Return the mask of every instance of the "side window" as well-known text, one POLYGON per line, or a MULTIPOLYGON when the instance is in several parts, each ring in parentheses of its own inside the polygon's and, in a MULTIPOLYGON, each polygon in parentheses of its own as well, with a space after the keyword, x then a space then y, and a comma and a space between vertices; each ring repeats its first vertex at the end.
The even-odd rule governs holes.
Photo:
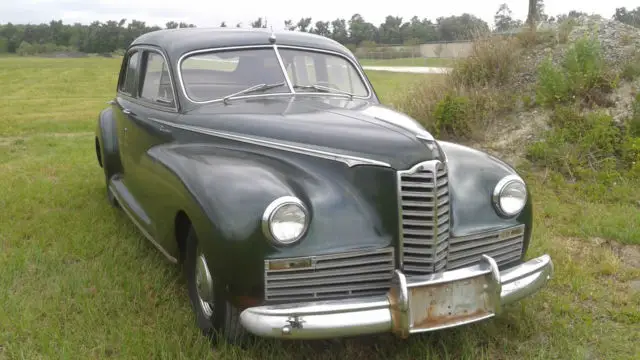
POLYGON ((159 53, 152 51, 146 51, 143 60, 144 77, 142 83, 140 97, 154 103, 164 105, 174 105, 174 95, 168 68, 163 57, 159 53))
POLYGON ((136 78, 138 74, 137 68, 138 64, 139 52, 136 51, 130 54, 129 55, 126 67, 123 71, 123 77, 120 82, 119 90, 130 95, 135 96, 136 78))

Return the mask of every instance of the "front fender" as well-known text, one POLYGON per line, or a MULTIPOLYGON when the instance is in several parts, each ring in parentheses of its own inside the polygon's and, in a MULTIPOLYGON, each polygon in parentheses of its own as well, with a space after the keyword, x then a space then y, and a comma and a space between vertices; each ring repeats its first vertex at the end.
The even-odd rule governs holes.
POLYGON ((176 193, 174 199, 185 198, 185 203, 168 206, 185 208, 203 245, 205 253, 218 277, 237 294, 254 293, 263 286, 264 260, 270 258, 305 256, 354 250, 380 248, 392 245, 397 225, 395 194, 388 189, 395 189, 395 171, 367 166, 350 168, 339 162, 289 153, 261 149, 257 152, 246 149, 208 144, 172 144, 153 147, 148 152, 150 159, 168 170, 164 180, 168 192, 176 193), (283 196, 297 196, 307 206, 311 219, 308 231, 300 243, 290 247, 279 247, 270 243, 263 234, 261 223, 265 209, 274 200, 283 196))
POLYGON ((492 200, 492 193, 498 182, 505 176, 512 174, 517 174, 516 170, 504 162, 484 152, 461 145, 442 141, 438 142, 447 157, 452 207, 451 235, 455 237, 469 235, 504 228, 521 224, 525 224, 524 248, 526 253, 530 240, 532 228, 532 203, 530 194, 528 193, 527 202, 523 211, 515 218, 506 219, 499 216, 495 210, 492 200))

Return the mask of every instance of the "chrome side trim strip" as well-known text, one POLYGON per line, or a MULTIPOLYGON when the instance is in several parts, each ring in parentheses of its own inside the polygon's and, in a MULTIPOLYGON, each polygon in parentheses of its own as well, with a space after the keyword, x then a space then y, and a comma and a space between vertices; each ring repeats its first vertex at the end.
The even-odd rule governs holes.
POLYGON ((131 220, 147 239, 172 263, 177 264, 178 262, 176 258, 172 256, 157 242, 155 240, 141 225, 130 212, 127 208, 119 194, 112 185, 109 185, 110 190, 116 198, 119 204, 121 204, 121 208, 124 212, 131 220))
POLYGON ((271 148, 281 150, 332 160, 342 162, 348 166, 353 167, 359 165, 368 165, 386 167, 391 167, 390 164, 380 161, 364 158, 339 154, 318 150, 280 143, 249 137, 194 126, 178 124, 157 119, 150 119, 156 122, 176 128, 219 137, 271 148))

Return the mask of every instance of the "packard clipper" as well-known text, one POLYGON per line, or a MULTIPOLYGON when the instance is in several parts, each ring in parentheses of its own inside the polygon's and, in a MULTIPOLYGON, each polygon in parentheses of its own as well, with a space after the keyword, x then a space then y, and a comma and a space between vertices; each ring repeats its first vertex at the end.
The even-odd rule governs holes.
POLYGON ((197 325, 205 335, 219 334, 228 341, 238 341, 249 335, 287 339, 317 339, 389 332, 405 339, 412 334, 464 325, 494 317, 507 305, 537 292, 552 278, 553 264, 549 255, 525 259, 532 234, 532 204, 527 186, 512 167, 486 153, 450 142, 437 140, 414 119, 382 105, 354 54, 335 41, 309 33, 232 29, 191 28, 155 31, 136 38, 124 55, 114 99, 98 116, 94 149, 105 176, 107 200, 124 211, 149 241, 172 262, 182 265, 197 325))

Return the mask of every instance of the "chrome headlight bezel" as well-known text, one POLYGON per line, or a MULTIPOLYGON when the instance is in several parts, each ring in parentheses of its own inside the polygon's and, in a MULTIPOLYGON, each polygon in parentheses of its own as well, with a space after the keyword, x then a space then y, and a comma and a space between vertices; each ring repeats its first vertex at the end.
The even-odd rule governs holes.
POLYGON ((308 210, 304 204, 299 198, 292 196, 283 196, 271 202, 266 208, 263 214, 262 221, 262 230, 265 237, 273 244, 279 247, 291 246, 297 244, 304 236, 308 230, 310 219, 308 210), (296 206, 304 215, 304 224, 299 234, 291 239, 280 239, 275 235, 272 227, 274 218, 284 206, 296 206))
POLYGON ((526 185, 523 179, 519 175, 512 174, 504 177, 497 183, 494 189, 492 196, 492 200, 494 207, 496 211, 501 217, 508 218, 512 218, 518 216, 522 212, 525 207, 528 200, 527 189, 526 185), (516 211, 508 212, 504 209, 501 203, 502 198, 505 190, 513 186, 521 186, 523 191, 524 197, 522 202, 522 206, 516 211))

